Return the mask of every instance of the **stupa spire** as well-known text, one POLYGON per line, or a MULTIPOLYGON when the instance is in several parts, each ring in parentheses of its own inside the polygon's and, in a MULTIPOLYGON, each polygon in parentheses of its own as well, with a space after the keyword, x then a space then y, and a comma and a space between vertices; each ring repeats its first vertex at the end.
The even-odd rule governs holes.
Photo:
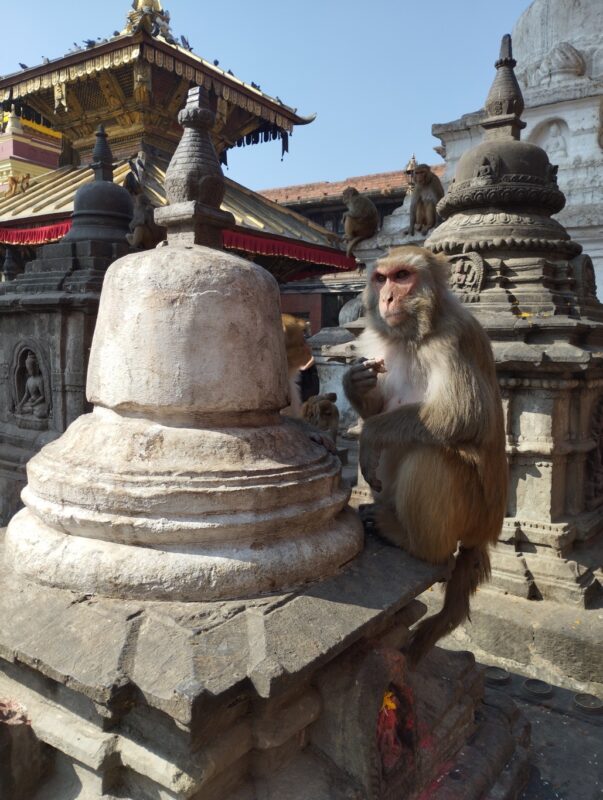
POLYGON ((168 229, 168 243, 199 244, 221 249, 221 231, 234 226, 234 217, 229 213, 220 210, 225 191, 224 178, 210 133, 215 121, 215 115, 210 108, 207 90, 203 87, 195 86, 189 90, 186 106, 179 113, 178 120, 185 130, 166 173, 165 186, 169 205, 155 211, 155 221, 168 229))
POLYGON ((95 175, 95 181, 113 181, 113 159, 112 152, 108 143, 108 138, 105 130, 104 125, 100 124, 96 132, 96 142, 92 154, 92 160, 91 167, 95 175))
POLYGON ((516 62, 512 55, 512 42, 510 34, 505 34, 502 39, 499 59, 494 63, 497 71, 484 106, 488 116, 482 123, 482 127, 486 130, 486 139, 505 138, 520 139, 520 132, 526 125, 520 118, 524 108, 524 102, 520 87, 514 72, 516 62))

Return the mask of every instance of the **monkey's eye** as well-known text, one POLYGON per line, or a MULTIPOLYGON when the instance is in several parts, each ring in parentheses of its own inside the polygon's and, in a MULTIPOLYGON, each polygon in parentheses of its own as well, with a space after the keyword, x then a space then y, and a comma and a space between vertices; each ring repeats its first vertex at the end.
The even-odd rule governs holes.
POLYGON ((386 282, 386 276, 380 273, 375 273, 373 277, 373 278, 376 283, 383 284, 386 282))
POLYGON ((402 280, 406 279, 411 276, 411 272, 408 270, 404 269, 397 271, 396 277, 397 279, 402 280))

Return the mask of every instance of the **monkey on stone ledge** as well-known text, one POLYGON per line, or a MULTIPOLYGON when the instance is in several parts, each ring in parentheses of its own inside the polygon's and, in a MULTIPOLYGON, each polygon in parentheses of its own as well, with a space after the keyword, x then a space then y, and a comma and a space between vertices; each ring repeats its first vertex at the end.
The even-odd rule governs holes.
POLYGON ((437 203, 444 195, 444 190, 439 179, 427 164, 420 164, 415 167, 414 173, 415 185, 411 194, 410 217, 410 226, 406 233, 413 236, 416 231, 425 234, 434 227, 438 221, 436 209, 437 203))
POLYGON ((343 214, 345 236, 344 237, 348 243, 346 252, 349 258, 357 245, 365 239, 370 238, 377 232, 379 221, 379 213, 373 202, 367 197, 361 196, 355 187, 347 187, 344 191, 342 197, 343 201, 347 207, 347 211, 343 214))
POLYGON ((448 289, 448 261, 420 247, 399 247, 377 262, 364 295, 368 329, 358 340, 359 349, 369 360, 351 367, 344 378, 344 389, 353 407, 365 421, 360 440, 359 467, 370 486, 378 492, 374 512, 378 535, 429 563, 445 564, 458 549, 441 611, 423 621, 412 633, 408 649, 409 662, 416 663, 437 641, 469 617, 469 598, 490 574, 489 546, 497 542, 506 510, 507 474, 503 413, 490 342, 479 323, 448 289))

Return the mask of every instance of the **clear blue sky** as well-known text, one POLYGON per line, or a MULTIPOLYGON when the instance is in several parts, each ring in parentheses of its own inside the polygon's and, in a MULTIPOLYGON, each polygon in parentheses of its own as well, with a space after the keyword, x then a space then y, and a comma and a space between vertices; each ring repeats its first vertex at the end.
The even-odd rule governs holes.
MULTIPOLYGON (((440 142, 431 136, 431 123, 449 121, 482 106, 492 79, 501 36, 508 32, 531 0, 304 0, 231 0, 211 3, 206 0, 165 0, 175 35, 185 34, 198 55, 215 60, 245 81, 259 83, 264 91, 295 107, 303 114, 318 113, 315 122, 294 131, 289 152, 281 162, 280 143, 266 143, 230 151, 228 176, 255 189, 315 181, 341 180, 352 176, 403 168, 413 151, 421 162, 437 163, 441 160, 431 149, 440 142)), ((97 0, 90 2, 28 0, 3 4, 0 76, 19 70, 19 61, 34 67, 45 56, 54 59, 85 38, 105 37, 122 28, 131 3, 127 0, 97 0)))

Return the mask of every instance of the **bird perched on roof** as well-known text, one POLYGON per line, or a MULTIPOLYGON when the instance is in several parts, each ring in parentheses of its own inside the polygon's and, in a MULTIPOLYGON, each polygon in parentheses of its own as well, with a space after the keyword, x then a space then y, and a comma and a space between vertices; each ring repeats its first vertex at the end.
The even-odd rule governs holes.
POLYGON ((180 38, 183 47, 187 50, 191 52, 192 52, 193 49, 188 40, 183 34, 180 38))
POLYGON ((219 60, 214 58, 213 63, 214 66, 218 66, 219 64, 219 60))
POLYGON ((84 41, 83 39, 83 43, 87 49, 93 48, 96 44, 96 40, 89 39, 85 39, 84 41))
POLYGON ((19 66, 24 70, 29 68, 28 65, 25 64, 21 62, 19 62, 19 66))

